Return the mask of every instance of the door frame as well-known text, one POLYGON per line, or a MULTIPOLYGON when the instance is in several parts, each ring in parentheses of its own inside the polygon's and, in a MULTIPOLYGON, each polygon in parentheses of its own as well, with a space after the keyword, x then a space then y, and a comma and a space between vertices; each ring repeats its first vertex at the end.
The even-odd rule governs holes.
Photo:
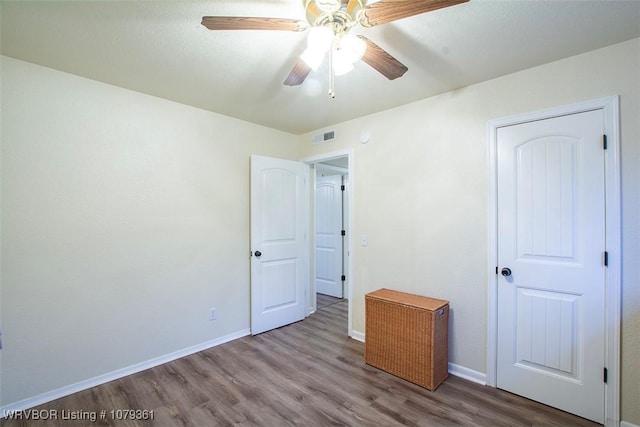
POLYGON ((605 363, 608 373, 604 399, 605 411, 604 426, 618 426, 620 418, 619 397, 620 373, 621 272, 621 255, 620 152, 619 95, 584 102, 487 121, 488 165, 488 210, 487 317, 487 385, 497 387, 497 295, 498 277, 495 271, 498 262, 497 249, 497 132, 499 128, 556 117, 596 110, 602 110, 604 115, 604 130, 607 136, 607 149, 605 153, 605 209, 606 249, 609 255, 605 279, 605 363))
MULTIPOLYGON (((346 156, 348 159, 348 182, 349 188, 347 192, 346 205, 346 210, 348 213, 347 221, 349 233, 353 234, 354 229, 353 225, 355 174, 354 165, 354 149, 350 149, 340 150, 303 158, 301 161, 310 165, 314 165, 318 163, 346 156)), ((352 296, 354 287, 353 262, 353 239, 348 236, 347 241, 347 258, 346 273, 348 284, 347 288, 348 310, 348 327, 347 332, 348 336, 353 338, 352 313, 352 296)), ((310 243, 311 252, 309 258, 310 268, 309 295, 315 295, 315 282, 314 284, 315 273, 315 191, 310 191, 313 204, 312 204, 309 236, 311 236, 310 243)), ((311 188, 315 189, 315 173, 311 173, 311 188)), ((315 303, 309 306, 308 315, 314 312, 316 308, 315 303)))

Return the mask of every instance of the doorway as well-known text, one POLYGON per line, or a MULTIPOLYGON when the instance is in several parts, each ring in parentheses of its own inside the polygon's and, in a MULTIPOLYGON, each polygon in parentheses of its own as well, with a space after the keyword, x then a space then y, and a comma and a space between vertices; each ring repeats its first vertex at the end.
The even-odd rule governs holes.
POLYGON ((313 166, 312 175, 313 203, 312 233, 313 241, 311 248, 312 277, 310 281, 311 297, 309 303, 309 314, 315 312, 318 308, 346 300, 348 308, 348 316, 347 335, 352 336, 351 297, 353 283, 352 279, 351 242, 350 236, 353 225, 351 213, 353 209, 353 150, 349 149, 308 158, 303 160, 313 166), (318 201, 322 206, 318 211, 318 201), (320 225, 317 220, 320 215, 320 225), (324 203, 330 201, 334 203, 324 203))
POLYGON ((617 97, 613 97, 526 115, 489 122, 490 182, 490 223, 487 380, 490 384, 607 425, 618 423, 620 266, 620 219, 617 97))

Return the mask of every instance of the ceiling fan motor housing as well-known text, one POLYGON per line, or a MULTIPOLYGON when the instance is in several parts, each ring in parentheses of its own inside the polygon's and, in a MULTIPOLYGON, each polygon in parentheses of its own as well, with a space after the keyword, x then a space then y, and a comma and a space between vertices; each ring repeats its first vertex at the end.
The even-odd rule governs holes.
POLYGON ((354 25, 358 23, 363 9, 363 0, 302 0, 305 8, 307 22, 313 27, 318 26, 327 26, 332 28, 335 34, 342 34, 348 32, 354 25))

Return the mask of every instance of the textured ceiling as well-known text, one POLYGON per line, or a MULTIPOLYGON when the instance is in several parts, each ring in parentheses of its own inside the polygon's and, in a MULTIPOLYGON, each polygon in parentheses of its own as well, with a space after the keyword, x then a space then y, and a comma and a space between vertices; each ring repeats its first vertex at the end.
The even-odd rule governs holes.
POLYGON ((203 15, 303 18, 302 0, 118 1, 0 1, 1 51, 4 55, 190 105, 296 134, 303 133, 517 71, 634 38, 640 37, 640 1, 590 0, 503 0, 478 0, 368 29, 358 28, 356 32, 364 35, 388 51, 410 68, 402 78, 390 82, 364 63, 357 63, 354 72, 336 78, 336 99, 327 97, 328 72, 326 66, 311 74, 302 86, 286 87, 282 83, 305 47, 306 34, 283 31, 210 31, 199 24, 203 15))

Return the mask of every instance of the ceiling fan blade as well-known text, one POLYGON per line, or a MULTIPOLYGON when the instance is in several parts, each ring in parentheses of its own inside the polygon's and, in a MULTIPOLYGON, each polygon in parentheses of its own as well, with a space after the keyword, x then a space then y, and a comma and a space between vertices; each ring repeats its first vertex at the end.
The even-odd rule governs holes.
POLYGON ((300 31, 306 29, 306 24, 302 21, 293 19, 279 18, 247 17, 206 16, 202 18, 202 25, 211 30, 279 30, 300 31))
POLYGON ((368 27, 386 23, 439 9, 452 6, 469 1, 470 0, 383 0, 366 6, 360 22, 364 26, 368 27))
POLYGON ((404 75, 408 71, 407 67, 392 56, 386 51, 364 36, 359 35, 358 37, 365 41, 367 45, 367 49, 362 59, 366 63, 386 77, 390 80, 393 80, 404 75))
POLYGON ((294 66, 292 70, 284 82, 285 85, 290 86, 296 86, 302 84, 305 80, 312 70, 306 63, 306 62, 299 58, 297 62, 294 66))

